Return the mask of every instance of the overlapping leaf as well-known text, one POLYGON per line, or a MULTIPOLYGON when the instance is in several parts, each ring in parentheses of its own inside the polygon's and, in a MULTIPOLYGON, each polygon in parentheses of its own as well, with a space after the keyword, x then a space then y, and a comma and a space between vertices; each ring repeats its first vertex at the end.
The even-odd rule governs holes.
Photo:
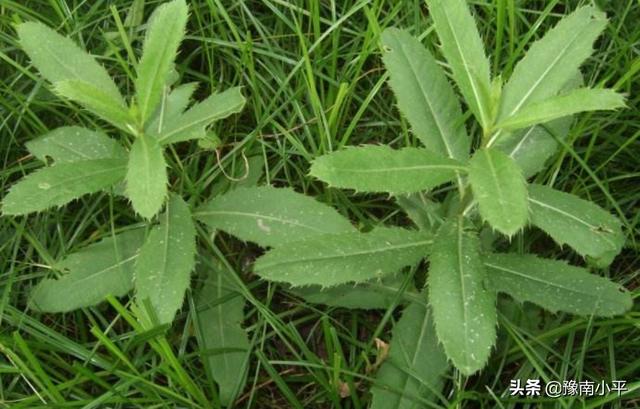
POLYGON ((168 126, 179 118, 189 104, 191 98, 197 87, 197 83, 188 83, 178 86, 166 95, 163 99, 153 115, 149 120, 145 128, 145 132, 150 135, 158 138, 168 126))
POLYGON ((502 254, 491 254, 484 257, 484 262, 492 289, 509 294, 517 300, 522 302, 527 301, 535 303, 550 311, 564 311, 572 314, 610 316, 624 313, 632 307, 632 300, 630 294, 619 285, 609 280, 589 273, 586 269, 569 265, 561 261, 539 258, 532 255, 502 254))

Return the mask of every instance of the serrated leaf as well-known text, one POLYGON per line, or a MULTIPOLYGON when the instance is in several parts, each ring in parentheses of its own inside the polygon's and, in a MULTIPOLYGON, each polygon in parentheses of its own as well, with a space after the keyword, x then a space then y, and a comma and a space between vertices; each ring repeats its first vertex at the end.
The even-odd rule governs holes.
POLYGON ((155 137, 159 137, 167 126, 178 119, 190 103, 191 98, 197 87, 197 83, 186 83, 178 86, 165 96, 160 103, 153 115, 149 120, 145 128, 145 133, 155 137))
POLYGON ((184 294, 190 283, 190 275, 195 263, 196 246, 195 239, 196 232, 188 205, 178 195, 172 195, 167 203, 165 211, 159 218, 161 223, 151 231, 141 250, 135 266, 135 282, 136 294, 138 302, 148 299, 153 307, 160 324, 171 323, 177 311, 183 303, 184 294))
POLYGON ((179 46, 184 36, 188 13, 188 8, 184 0, 174 0, 156 8, 148 21, 146 35, 144 40, 142 57, 137 67, 137 77, 135 82, 136 94, 136 100, 142 125, 146 122, 160 101, 169 74, 179 46))
POLYGON ((464 121, 458 100, 442 69, 437 63, 429 51, 414 37, 404 30, 389 28, 382 33, 383 61, 390 75, 390 84, 398 101, 399 109, 407 118, 414 133, 428 149, 443 156, 463 161, 468 157, 471 140, 464 127, 464 121))
POLYGON ((111 186, 124 178, 126 170, 126 160, 118 159, 97 159, 58 164, 50 167, 43 168, 31 173, 12 186, 8 194, 4 197, 2 209, 4 215, 23 215, 33 212, 41 211, 56 206, 61 206, 86 194, 94 193, 111 186))
POLYGON ((547 32, 542 39, 532 44, 524 58, 517 64, 511 77, 502 93, 499 119, 502 120, 515 114, 521 109, 529 104, 538 102, 557 94, 589 55, 593 52, 592 45, 607 24, 606 15, 592 6, 585 6, 578 9, 564 18, 552 29, 547 32))
POLYGON ((67 163, 95 159, 126 159, 127 153, 119 143, 102 132, 92 130, 76 126, 63 126, 55 129, 33 140, 27 142, 26 146, 30 153, 38 159, 46 163, 48 157, 56 163, 67 163))
POLYGON ((478 203, 481 216, 494 228, 509 237, 525 226, 528 220, 527 193, 526 183, 518 166, 510 157, 498 150, 490 148, 484 148, 477 151, 469 162, 469 180, 474 196, 478 203))
POLYGON ((78 103, 91 112, 124 131, 131 132, 131 126, 132 120, 124 101, 116 99, 94 84, 76 80, 68 80, 54 83, 55 91, 60 95, 78 103))
POLYGON ((405 309, 400 319, 394 326, 392 332, 392 338, 388 357, 379 370, 376 376, 376 382, 372 388, 372 409, 411 409, 425 406, 423 402, 432 402, 434 392, 438 393, 443 384, 443 377, 449 366, 444 352, 437 339, 430 311, 427 306, 421 303, 413 302, 405 309))
POLYGON ((135 211, 145 218, 151 218, 159 211, 166 198, 168 179, 165 160, 162 148, 153 137, 142 135, 135 140, 130 152, 126 179, 127 183, 126 190, 127 195, 131 201, 135 211))
POLYGON ((163 144, 167 144, 205 137, 205 127, 220 119, 241 111, 246 101, 240 91, 240 87, 235 87, 219 93, 213 94, 201 102, 197 103, 165 128, 164 132, 157 139, 163 144))
POLYGON ((484 47, 466 0, 428 0, 427 4, 442 46, 442 52, 450 66, 456 83, 470 108, 484 129, 488 128, 491 123, 491 104, 489 93, 491 86, 489 63, 484 51, 484 47))
MULTIPOLYGON (((310 303, 321 304, 336 307, 355 309, 384 309, 389 308, 397 297, 398 292, 401 290, 404 279, 404 275, 398 274, 398 275, 386 277, 382 280, 376 279, 366 282, 358 284, 345 284, 333 287, 323 288, 320 286, 294 287, 286 290, 310 303)), ((399 300, 401 302, 416 298, 417 294, 414 286, 410 285, 401 296, 399 300)))
POLYGON ((518 111, 518 113, 504 119, 496 125, 496 128, 509 130, 518 129, 549 121, 582 112, 601 110, 611 110, 625 107, 625 97, 611 89, 602 89, 580 88, 557 96, 551 97, 543 101, 528 105, 518 111))
POLYGON ((210 351, 206 357, 206 361, 214 379, 219 387, 219 399, 223 406, 231 406, 236 397, 246 382, 246 378, 251 345, 248 335, 241 325, 244 320, 244 313, 245 299, 238 292, 237 285, 227 276, 233 272, 222 270, 212 269, 198 298, 198 305, 197 320, 202 331, 200 335, 201 349, 210 351))
POLYGON ((317 235, 355 231, 349 221, 332 208, 311 198, 288 189, 281 189, 268 186, 239 188, 213 199, 196 211, 194 217, 213 228, 223 230, 243 240, 255 242, 262 246, 275 246, 298 241, 317 235))
POLYGON ((391 274, 406 266, 413 265, 426 255, 432 241, 431 237, 425 233, 398 228, 378 228, 369 233, 356 232, 316 236, 309 239, 290 243, 289 245, 274 248, 258 259, 254 265, 255 272, 264 279, 288 283, 294 286, 317 285, 327 287, 352 282, 361 282, 391 274))
POLYGON ((310 174, 334 187, 347 188, 365 192, 386 192, 398 194, 415 192, 433 188, 439 185, 452 180, 456 178, 456 171, 466 171, 465 166, 458 161, 435 154, 425 149, 413 148, 406 148, 395 150, 383 145, 371 145, 367 146, 354 147, 324 155, 314 160, 310 170, 310 174))
POLYGON ((479 241, 476 234, 463 228, 464 219, 460 218, 443 224, 435 237, 430 257, 430 267, 428 277, 429 298, 433 311, 434 321, 438 336, 443 345, 447 355, 458 369, 465 375, 470 375, 479 370, 486 364, 496 337, 496 320, 495 293, 486 290, 483 285, 486 275, 479 252, 479 241))
POLYGON ((605 264, 609 264, 615 256, 620 252, 625 241, 625 237, 621 229, 620 221, 605 210, 590 202, 582 199, 574 195, 562 192, 543 185, 531 184, 529 188, 529 204, 531 212, 531 223, 546 232, 560 245, 567 244, 583 256, 602 260, 605 264))
POLYGON ((66 272, 59 279, 48 278, 40 281, 33 291, 30 298, 30 307, 43 312, 67 312, 79 308, 96 305, 104 300, 107 295, 122 296, 133 288, 133 267, 144 238, 144 231, 140 229, 135 229, 107 237, 78 251, 67 256, 53 266, 55 270, 66 272))
POLYGON ((32 62, 44 77, 53 84, 62 81, 80 81, 90 84, 99 89, 113 100, 122 101, 122 97, 116 85, 103 67, 90 55, 79 47, 70 39, 59 34, 41 23, 29 22, 18 25, 17 30, 21 46, 29 56, 32 62))
POLYGON ((624 313, 633 306, 631 295, 619 285, 607 279, 591 274, 586 269, 569 265, 562 261, 539 258, 533 255, 501 254, 491 254, 484 257, 484 262, 488 272, 489 283, 494 290, 506 293, 521 302, 528 301, 539 305, 544 308, 553 312, 562 311, 580 315, 588 315, 611 316, 624 313))

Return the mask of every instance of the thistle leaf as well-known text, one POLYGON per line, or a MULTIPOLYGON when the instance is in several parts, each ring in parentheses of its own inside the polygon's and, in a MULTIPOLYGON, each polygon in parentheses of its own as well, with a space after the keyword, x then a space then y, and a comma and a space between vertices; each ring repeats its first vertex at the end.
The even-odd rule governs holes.
POLYGON ((539 305, 544 308, 553 312, 560 311, 581 315, 611 316, 624 313, 630 309, 633 303, 630 293, 617 284, 607 279, 591 274, 586 269, 569 265, 562 261, 538 258, 532 255, 502 254, 491 254, 484 257, 484 263, 488 273, 489 283, 494 290, 508 294, 520 302, 528 301, 539 305))
POLYGON ((506 118, 497 124, 495 128, 510 130, 523 128, 545 122, 583 112, 601 110, 612 110, 626 106, 624 96, 610 89, 602 89, 580 88, 557 96, 551 97, 543 101, 531 104, 519 110, 518 113, 506 118))
POLYGON ((133 289, 133 267, 144 238, 144 231, 140 229, 135 229, 107 237, 78 251, 67 256, 53 266, 55 270, 67 272, 57 279, 48 278, 39 282, 33 291, 30 298, 30 307, 43 312, 67 312, 76 309, 95 305, 103 301, 107 295, 121 296, 133 289))
POLYGON ((422 402, 432 402, 434 393, 438 393, 442 387, 444 374, 448 369, 447 357, 439 344, 435 331, 431 314, 427 306, 418 302, 413 302, 404 310, 401 318, 393 327, 390 351, 387 359, 380 368, 376 376, 376 381, 372 389, 372 409, 411 409, 425 406, 422 402))
POLYGON ((79 47, 70 39, 59 34, 41 23, 29 22, 16 26, 21 45, 30 58, 34 65, 47 80, 54 84, 63 81, 80 81, 84 83, 91 84, 112 100, 122 102, 122 97, 116 85, 106 71, 93 57, 79 47))
POLYGON ((254 265, 255 272, 264 279, 288 283, 294 286, 319 285, 326 287, 352 282, 357 283, 384 276, 398 271, 403 267, 415 264, 426 255, 432 240, 428 234, 399 228, 378 228, 369 233, 356 232, 316 236, 309 239, 291 243, 286 246, 276 247, 259 258, 254 265))
POLYGON ((494 228, 509 237, 525 226, 528 220, 527 193, 526 183, 518 166, 510 157, 498 150, 490 148, 479 149, 469 162, 469 179, 474 196, 478 203, 481 216, 494 228))
POLYGON ((430 266, 428 278, 429 298, 433 311, 434 321, 438 336, 443 345, 447 355, 458 369, 465 375, 470 375, 482 368, 487 361, 496 338, 496 294, 486 290, 483 285, 486 275, 479 252, 479 241, 476 234, 463 229, 464 219, 458 220, 451 220, 441 226, 435 238, 430 258, 430 266))
POLYGON ((499 120, 503 120, 517 113, 526 106, 546 99, 557 94, 576 72, 578 68, 593 51, 592 45, 608 23, 604 14, 592 6, 585 6, 578 9, 564 18, 552 29, 547 32, 542 39, 533 43, 525 56, 516 66, 510 79, 502 92, 499 120))
POLYGON ((56 206, 61 206, 86 194, 94 193, 111 186, 123 179, 126 171, 126 160, 118 159, 97 159, 58 164, 54 166, 42 168, 30 174, 22 179, 13 186, 3 200, 2 212, 6 215, 23 215, 33 212, 41 211, 56 206))
POLYGON ((151 218, 159 211, 166 198, 168 180, 165 160, 162 147, 157 142, 154 138, 146 135, 142 135, 135 140, 130 152, 126 179, 127 183, 126 190, 127 195, 131 201, 135 211, 145 218, 151 218))
POLYGON ((27 148, 31 154, 41 161, 46 162, 47 158, 51 158, 56 164, 61 163, 66 163, 96 159, 126 159, 127 153, 117 141, 109 137, 102 132, 90 130, 85 128, 74 126, 63 126, 55 129, 37 138, 26 143, 27 148))
POLYGON ((324 155, 314 160, 309 173, 335 187, 356 189, 365 192, 387 192, 396 194, 410 193, 433 188, 439 185, 452 180, 456 178, 456 171, 466 171, 465 166, 458 161, 440 156, 424 149, 412 148, 406 148, 395 150, 383 145, 371 145, 367 146, 354 147, 324 155))
POLYGON ((205 135, 205 127, 220 119, 241 111, 246 101, 240 91, 240 87, 235 87, 219 93, 213 94, 203 101, 197 103, 177 118, 165 128, 163 132, 158 138, 159 142, 164 145, 194 139, 203 138, 205 135))
POLYGON ((195 239, 196 232, 188 205, 178 195, 171 195, 164 212, 160 217, 160 225, 152 230, 142 248, 135 266, 135 282, 136 294, 138 302, 148 299, 155 310, 156 316, 161 324, 170 323, 183 302, 184 294, 190 283, 190 275, 195 263, 196 246, 195 239))
POLYGON ((190 103, 191 98, 197 87, 197 83, 186 83, 178 86, 165 96, 148 122, 145 129, 145 133, 158 138, 166 127, 178 119, 190 103))
POLYGON ((223 230, 245 241, 251 241, 263 246, 276 246, 291 242, 295 242, 318 235, 347 232, 355 230, 348 220, 339 214, 334 209, 311 198, 288 189, 280 189, 267 186, 260 187, 238 188, 221 196, 216 197, 197 210, 194 216, 212 228, 223 230))
POLYGON ((133 121, 127 108, 123 100, 115 98, 94 84, 82 81, 74 80, 67 80, 54 83, 55 91, 60 95, 78 103, 91 112, 124 131, 131 132, 131 125, 133 121))
POLYGON ((383 61, 390 75, 390 84, 396 96, 400 110, 407 118, 415 134, 428 149, 443 156, 463 161, 468 158, 471 140, 464 127, 464 121, 458 100, 442 69, 427 49, 414 37, 404 30, 389 28, 382 33, 383 61))
POLYGON ((155 109, 160 100, 179 46, 184 36, 186 24, 188 17, 188 8, 184 0, 174 0, 156 8, 148 21, 146 35, 144 40, 142 57, 137 67, 137 77, 135 82, 136 94, 136 100, 142 125, 144 124, 155 109))
POLYGON ((492 105, 490 95, 491 85, 489 63, 484 51, 484 47, 466 0, 427 0, 429 10, 442 46, 442 52, 450 66, 456 83, 470 108, 484 129, 488 129, 491 124, 491 117, 492 105))
POLYGON ((531 211, 531 222, 551 236, 560 245, 567 244, 584 257, 592 257, 604 265, 610 264, 614 257, 620 252, 625 241, 625 237, 621 229, 620 221, 605 210, 590 202, 582 199, 574 195, 555 190, 546 186, 531 183, 529 187, 529 204, 531 211))
POLYGON ((244 311, 245 301, 234 282, 227 276, 234 273, 224 270, 212 269, 198 298, 198 306, 197 319, 201 332, 199 340, 202 350, 210 351, 206 357, 206 364, 219 388, 219 399, 223 406, 230 407, 246 382, 249 357, 251 346, 248 335, 241 325, 244 320, 244 311))

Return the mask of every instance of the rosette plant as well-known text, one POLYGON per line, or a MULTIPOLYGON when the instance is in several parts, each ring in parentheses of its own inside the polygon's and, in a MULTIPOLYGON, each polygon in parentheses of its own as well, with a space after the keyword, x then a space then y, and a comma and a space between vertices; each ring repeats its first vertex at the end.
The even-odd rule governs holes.
POLYGON ((582 267, 536 255, 503 252, 514 235, 526 235, 533 229, 540 229, 560 245, 570 248, 586 259, 588 266, 607 266, 622 249, 625 239, 619 220, 595 204, 549 186, 526 181, 540 171, 567 134, 573 113, 624 108, 624 97, 612 89, 582 87, 578 68, 591 55, 593 43, 608 23, 603 13, 593 6, 579 7, 531 45, 508 78, 490 76, 489 62, 469 8, 464 0, 427 0, 446 64, 444 68, 421 42, 405 30, 389 28, 381 36, 383 60, 400 110, 423 147, 392 148, 381 144, 351 147, 321 156, 312 163, 310 174, 332 187, 372 193, 383 192, 394 196, 418 229, 382 226, 370 231, 324 235, 273 248, 255 262, 255 272, 263 278, 299 287, 298 293, 325 302, 355 307, 380 307, 380 288, 394 288, 394 275, 404 267, 415 266, 425 258, 428 268, 425 290, 411 293, 409 304, 393 331, 389 360, 381 367, 374 393, 374 407, 413 407, 416 398, 431 393, 448 360, 464 375, 472 375, 486 365, 496 340, 498 292, 535 304, 549 310, 582 315, 611 316, 624 313, 632 306, 631 296, 621 286, 582 267), (462 96, 467 112, 462 110, 458 95, 462 96))

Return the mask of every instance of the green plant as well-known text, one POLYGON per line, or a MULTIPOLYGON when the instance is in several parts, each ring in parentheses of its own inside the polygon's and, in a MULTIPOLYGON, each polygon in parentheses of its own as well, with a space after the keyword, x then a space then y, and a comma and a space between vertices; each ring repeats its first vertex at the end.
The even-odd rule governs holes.
POLYGON ((444 72, 430 52, 405 30, 389 29, 382 34, 383 58, 400 110, 425 148, 408 147, 398 150, 385 146, 352 147, 316 158, 309 173, 333 187, 393 194, 419 230, 396 227, 379 227, 367 233, 355 231, 313 237, 285 245, 278 244, 255 262, 255 271, 263 278, 296 286, 317 286, 310 289, 292 289, 300 295, 334 305, 376 308, 389 305, 389 299, 378 295, 408 288, 404 278, 392 274, 425 258, 429 261, 426 291, 408 290, 409 305, 394 329, 391 360, 380 368, 378 381, 386 387, 374 387, 374 407, 406 407, 416 400, 437 392, 437 385, 448 358, 462 374, 471 375, 485 366, 496 338, 496 293, 505 293, 519 301, 531 301, 548 310, 584 315, 610 316, 626 312, 632 305, 631 295, 615 283, 591 273, 585 268, 528 254, 502 252, 514 235, 527 234, 528 224, 540 229, 561 245, 568 245, 595 267, 607 266, 622 249, 624 237, 619 220, 593 203, 540 184, 525 181, 540 171, 567 133, 571 114, 587 111, 622 108, 625 98, 614 90, 580 87, 579 67, 592 52, 592 45, 607 23, 604 14, 591 6, 583 6, 564 18, 531 47, 504 85, 500 76, 490 79, 489 64, 472 16, 464 0, 428 0, 428 5, 451 75, 472 116, 477 120, 477 143, 467 131, 467 119, 444 72), (344 299, 351 290, 360 302, 344 299))

